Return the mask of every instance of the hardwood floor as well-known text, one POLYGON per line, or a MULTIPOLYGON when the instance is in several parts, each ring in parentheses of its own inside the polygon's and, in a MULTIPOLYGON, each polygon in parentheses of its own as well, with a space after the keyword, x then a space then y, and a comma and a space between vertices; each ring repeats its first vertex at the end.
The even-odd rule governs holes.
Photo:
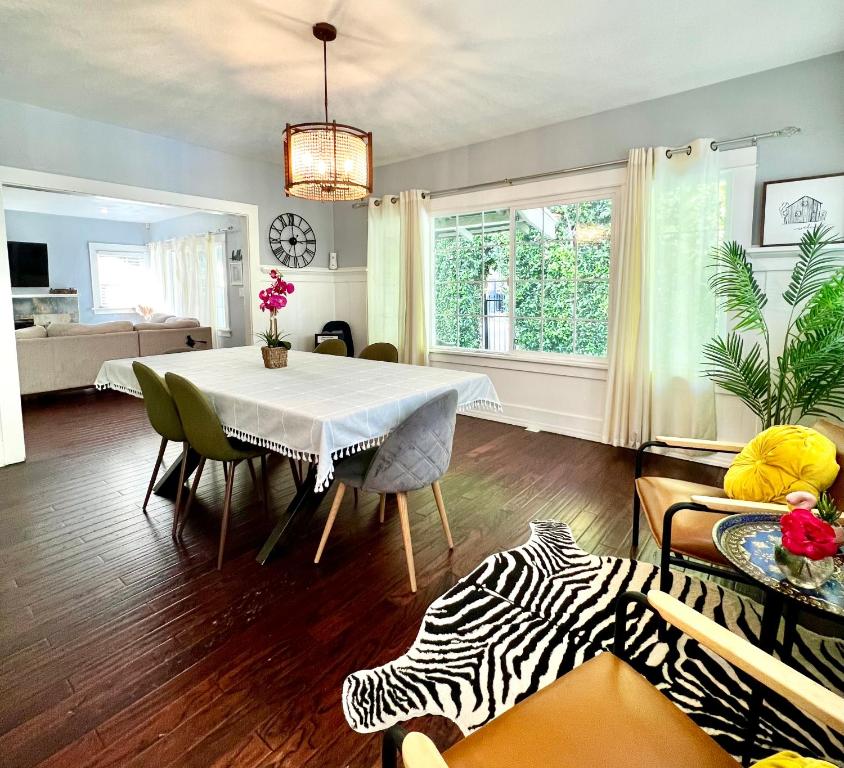
MULTIPOLYGON (((299 526, 291 544, 262 568, 253 557, 272 523, 262 517, 260 503, 246 470, 236 478, 231 529, 223 572, 214 569, 224 486, 220 465, 206 468, 181 547, 171 540, 172 503, 152 496, 146 517, 140 510, 159 440, 149 427, 140 401, 122 394, 92 392, 27 401, 24 409, 28 462, 0 469, 0 762, 4 766, 215 766, 369 766, 377 762, 378 737, 355 734, 345 724, 340 701, 342 681, 350 671, 386 662, 410 645, 427 604, 488 555, 526 540, 528 520, 553 518, 568 521, 583 548, 599 554, 629 555, 633 452, 460 416, 451 470, 441 483, 456 547, 449 555, 431 489, 410 494, 410 513, 419 592, 410 594, 395 501, 388 501, 386 523, 378 524, 378 496, 362 495, 358 509, 347 493, 319 567, 312 562, 330 503, 326 500, 315 517, 299 526)), ((269 467, 272 509, 282 510, 294 493, 287 461, 276 458, 269 467)), ((655 457, 651 470, 718 483, 718 470, 655 457)), ((456 729, 442 720, 423 723, 443 748, 458 736, 456 729)), ((642 556, 654 558, 650 543, 642 556)))

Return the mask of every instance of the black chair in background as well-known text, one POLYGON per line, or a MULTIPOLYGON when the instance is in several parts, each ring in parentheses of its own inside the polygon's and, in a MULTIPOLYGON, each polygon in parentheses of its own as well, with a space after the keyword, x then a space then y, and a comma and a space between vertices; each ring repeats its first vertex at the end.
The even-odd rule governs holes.
POLYGON ((350 325, 344 321, 335 320, 325 323, 322 329, 322 333, 330 333, 339 335, 346 345, 346 355, 350 357, 355 357, 353 340, 350 325))

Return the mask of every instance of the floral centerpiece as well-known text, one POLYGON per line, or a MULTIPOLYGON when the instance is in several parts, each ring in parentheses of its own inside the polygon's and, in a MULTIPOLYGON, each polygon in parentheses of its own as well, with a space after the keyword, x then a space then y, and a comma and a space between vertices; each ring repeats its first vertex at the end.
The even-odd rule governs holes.
POLYGON ((291 344, 284 339, 290 334, 279 333, 277 322, 277 312, 288 304, 288 296, 294 292, 294 284, 284 280, 281 273, 274 269, 269 274, 272 282, 268 287, 261 290, 258 295, 260 309, 270 313, 270 321, 268 330, 255 335, 265 344, 261 349, 265 367, 270 368, 279 368, 286 367, 288 354, 291 344))
POLYGON ((809 507, 816 503, 816 499, 808 494, 790 494, 786 500, 790 503, 796 502, 801 504, 780 518, 780 527, 782 534, 782 543, 775 548, 775 560, 788 581, 798 587, 805 589, 814 589, 820 586, 831 577, 835 569, 834 556, 837 552, 840 544, 836 536, 836 532, 831 524, 815 514, 809 507))

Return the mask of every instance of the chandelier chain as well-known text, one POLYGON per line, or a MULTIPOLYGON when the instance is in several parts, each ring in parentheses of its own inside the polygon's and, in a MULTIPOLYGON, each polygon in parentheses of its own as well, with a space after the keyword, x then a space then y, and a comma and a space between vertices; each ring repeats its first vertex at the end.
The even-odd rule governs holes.
POLYGON ((328 123, 328 101, 327 78, 327 42, 323 39, 324 67, 324 100, 325 122, 328 123))

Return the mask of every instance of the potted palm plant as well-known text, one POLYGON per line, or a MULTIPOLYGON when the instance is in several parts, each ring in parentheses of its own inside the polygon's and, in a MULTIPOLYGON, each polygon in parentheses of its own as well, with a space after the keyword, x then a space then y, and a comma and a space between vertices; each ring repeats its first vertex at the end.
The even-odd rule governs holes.
POLYGON ((714 382, 743 401, 767 428, 774 425, 795 423, 805 416, 827 416, 840 419, 839 411, 844 408, 844 263, 840 255, 829 250, 829 245, 836 240, 831 228, 818 225, 804 233, 799 246, 799 255, 783 298, 790 309, 781 351, 773 351, 769 326, 763 312, 769 300, 757 281, 745 249, 736 242, 725 243, 713 250, 714 272, 709 282, 721 308, 732 316, 735 327, 725 336, 718 335, 704 347, 705 372, 714 382))

